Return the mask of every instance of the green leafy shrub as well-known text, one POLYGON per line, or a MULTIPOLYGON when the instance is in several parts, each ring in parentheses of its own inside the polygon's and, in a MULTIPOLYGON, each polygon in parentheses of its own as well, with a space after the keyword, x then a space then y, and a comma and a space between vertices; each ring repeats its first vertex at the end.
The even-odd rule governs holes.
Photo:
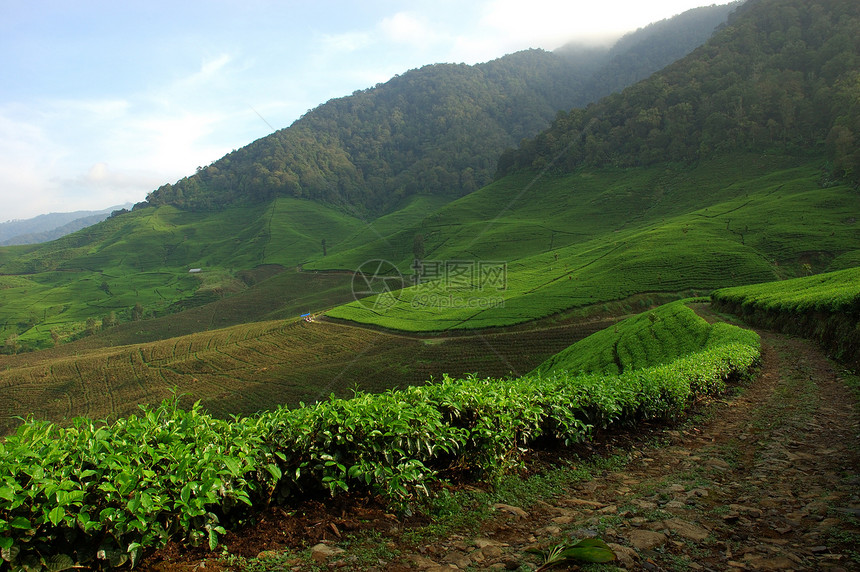
POLYGON ((826 348, 832 356, 847 363, 849 367, 860 368, 860 267, 794 279, 718 290, 711 295, 715 308, 740 315, 748 322, 787 333, 814 339, 826 348))
POLYGON ((177 407, 177 398, 112 424, 77 418, 69 428, 30 419, 0 445, 0 569, 60 570, 74 566, 115 566, 139 559, 143 551, 174 539, 214 549, 227 527, 244 519, 252 510, 303 495, 362 489, 384 495, 400 508, 429 493, 427 485, 443 471, 463 471, 485 477, 499 476, 522 462, 524 452, 540 438, 572 443, 588 439, 595 429, 647 419, 671 418, 682 413, 698 395, 721 391, 729 378, 746 373, 759 357, 758 335, 728 325, 712 331, 705 348, 668 363, 627 371, 620 375, 555 372, 512 379, 444 378, 439 382, 380 394, 356 393, 352 399, 331 398, 313 405, 272 411, 230 421, 214 419, 196 405, 187 411, 177 407))

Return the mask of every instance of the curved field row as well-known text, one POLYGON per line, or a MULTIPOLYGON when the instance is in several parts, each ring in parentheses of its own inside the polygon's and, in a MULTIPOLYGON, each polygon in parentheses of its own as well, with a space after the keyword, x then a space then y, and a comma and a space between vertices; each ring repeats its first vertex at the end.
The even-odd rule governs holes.
POLYGON ((740 315, 749 322, 788 333, 814 339, 826 347, 833 357, 844 361, 851 367, 860 367, 860 267, 801 278, 718 290, 712 294, 713 303, 717 308, 740 315))
POLYGON ((733 303, 763 311, 784 312, 795 312, 816 311, 854 313, 860 314, 860 267, 796 279, 722 289, 714 293, 714 298, 724 303, 733 303))
MULTIPOLYGON (((627 371, 619 375, 550 373, 503 379, 445 378, 436 383, 375 394, 358 392, 350 399, 328 398, 308 407, 280 408, 254 416, 219 422, 195 406, 186 412, 171 400, 109 425, 81 420, 68 429, 44 422, 26 423, 16 434, 0 442, 0 537, 12 560, 68 552, 77 555, 78 547, 90 544, 136 560, 143 548, 162 546, 173 537, 193 544, 207 540, 211 551, 230 525, 242 522, 254 507, 267 507, 318 491, 380 494, 403 507, 429 492, 426 484, 451 469, 492 477, 514 469, 532 445, 540 442, 577 443, 590 439, 598 429, 640 421, 679 417, 699 396, 722 393, 728 380, 747 375, 760 356, 760 341, 756 333, 726 325, 727 336, 721 341, 667 364, 627 371), (220 515, 214 527, 207 513, 220 515)), ((360 333, 357 328, 340 328, 345 332, 360 333)))
POLYGON ((173 390, 188 395, 181 400, 187 405, 199 399, 211 413, 224 417, 323 399, 332 394, 347 396, 353 388, 376 391, 421 384, 448 374, 456 376, 470 374, 501 377, 524 374, 552 355, 610 322, 564 325, 540 330, 421 340, 327 322, 271 321, 206 332, 146 344, 90 349, 57 356, 60 347, 48 352, 5 357, 0 372, 0 433, 7 433, 20 422, 14 417, 27 415, 59 422, 78 416, 115 419, 136 412, 140 404, 153 404, 171 396, 173 390))
POLYGON ((535 369, 535 373, 548 374, 563 372, 576 373, 598 373, 608 375, 617 375, 624 372, 662 365, 721 341, 719 333, 724 326, 710 324, 696 314, 687 304, 688 300, 681 300, 661 306, 654 310, 631 317, 579 341, 550 358, 535 369))

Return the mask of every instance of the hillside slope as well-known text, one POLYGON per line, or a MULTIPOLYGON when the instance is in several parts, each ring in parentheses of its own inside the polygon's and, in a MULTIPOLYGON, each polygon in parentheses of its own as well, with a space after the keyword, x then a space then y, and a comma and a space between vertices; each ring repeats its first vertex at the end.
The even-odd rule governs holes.
POLYGON ((832 173, 858 181, 860 154, 854 142, 860 131, 860 106, 855 95, 860 77, 860 5, 850 0, 749 0, 732 14, 728 23, 704 45, 653 76, 590 107, 559 116, 550 129, 500 159, 500 175, 522 169, 554 169, 568 172, 584 165, 635 166, 671 161, 691 161, 722 152, 782 150, 794 153, 826 151, 832 173))
MULTIPOLYGON (((424 235, 425 255, 419 270, 422 283, 388 296, 369 298, 327 312, 330 316, 399 329, 425 331, 506 326, 577 308, 586 308, 648 292, 706 292, 715 288, 771 280, 827 270, 829 263, 848 258, 860 242, 856 190, 846 184, 821 186, 821 160, 805 160, 801 165, 791 156, 746 154, 703 161, 693 168, 669 165, 623 169, 583 169, 568 175, 513 175, 448 205, 410 232, 424 235)), ((411 233, 403 234, 308 264, 307 268, 359 265, 364 260, 383 258, 398 264, 405 275, 413 278, 411 233)))
POLYGON ((706 40, 735 4, 696 9, 628 35, 614 49, 571 47, 555 53, 530 49, 477 65, 434 64, 406 72, 380 85, 319 105, 290 126, 225 156, 194 175, 155 190, 147 198, 152 205, 171 204, 184 208, 207 209, 249 201, 265 201, 277 196, 309 198, 364 215, 377 216, 392 209, 402 199, 419 193, 457 197, 484 186, 492 179, 499 153, 546 128, 559 110, 584 105, 640 79, 679 58, 706 40))
POLYGON ((505 268, 505 285, 489 297, 479 275, 453 287, 438 273, 422 285, 391 296, 358 303, 330 312, 331 316, 402 329, 439 330, 507 325, 640 292, 698 290, 796 276, 856 260, 859 236, 853 136, 860 119, 860 106, 854 96, 860 50, 860 4, 838 0, 753 0, 734 13, 729 23, 701 48, 648 79, 588 107, 560 115, 551 128, 500 159, 498 182, 446 206, 410 231, 323 262, 329 267, 338 261, 348 265, 372 258, 388 258, 408 273, 412 235, 422 235, 423 257, 437 261, 469 261, 475 269, 488 261, 505 268))

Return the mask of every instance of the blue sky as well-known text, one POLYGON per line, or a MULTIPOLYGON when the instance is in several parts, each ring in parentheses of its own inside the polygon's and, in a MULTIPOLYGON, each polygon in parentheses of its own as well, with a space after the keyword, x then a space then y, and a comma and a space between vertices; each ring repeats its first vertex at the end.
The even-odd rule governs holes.
POLYGON ((695 7, 729 0, 603 0, 599 2, 573 0, 387 1, 198 1, 86 1, 0 0, 0 222, 44 213, 103 208, 143 200, 149 190, 182 177, 230 152, 293 122, 306 111, 326 101, 386 81, 394 75, 432 62, 474 63, 532 47, 552 50, 571 40, 586 43, 609 42, 626 32, 695 7))

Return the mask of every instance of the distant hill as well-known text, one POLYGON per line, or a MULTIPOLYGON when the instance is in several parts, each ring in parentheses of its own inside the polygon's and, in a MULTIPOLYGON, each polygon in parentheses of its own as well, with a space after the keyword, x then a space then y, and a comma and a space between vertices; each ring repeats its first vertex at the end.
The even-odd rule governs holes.
POLYGON ((833 176, 846 176, 856 181, 860 175, 860 104, 856 98, 860 78, 860 45, 857 40, 860 23, 860 3, 852 0, 749 0, 732 14, 727 25, 705 45, 643 81, 586 108, 559 115, 550 128, 514 151, 505 153, 499 163, 499 176, 523 169, 546 169, 569 171, 585 166, 642 166, 668 161, 693 161, 718 153, 768 150, 798 154, 827 151, 833 176))
POLYGON ((568 46, 555 53, 531 49, 477 65, 434 64, 411 70, 381 85, 321 104, 288 127, 229 154, 193 175, 155 190, 147 198, 152 205, 170 204, 184 209, 207 210, 237 203, 258 202, 281 196, 313 199, 361 215, 385 213, 408 196, 419 194, 442 195, 455 198, 476 190, 491 181, 500 152, 545 129, 560 110, 584 105, 644 77, 683 56, 706 40, 736 5, 727 5, 697 9, 627 35, 612 50, 568 46))
POLYGON ((16 220, 0 223, 0 246, 35 244, 50 241, 72 233, 102 221, 113 212, 124 208, 129 209, 133 205, 129 204, 118 206, 96 211, 79 211, 63 213, 54 213, 39 215, 30 219, 16 220))

